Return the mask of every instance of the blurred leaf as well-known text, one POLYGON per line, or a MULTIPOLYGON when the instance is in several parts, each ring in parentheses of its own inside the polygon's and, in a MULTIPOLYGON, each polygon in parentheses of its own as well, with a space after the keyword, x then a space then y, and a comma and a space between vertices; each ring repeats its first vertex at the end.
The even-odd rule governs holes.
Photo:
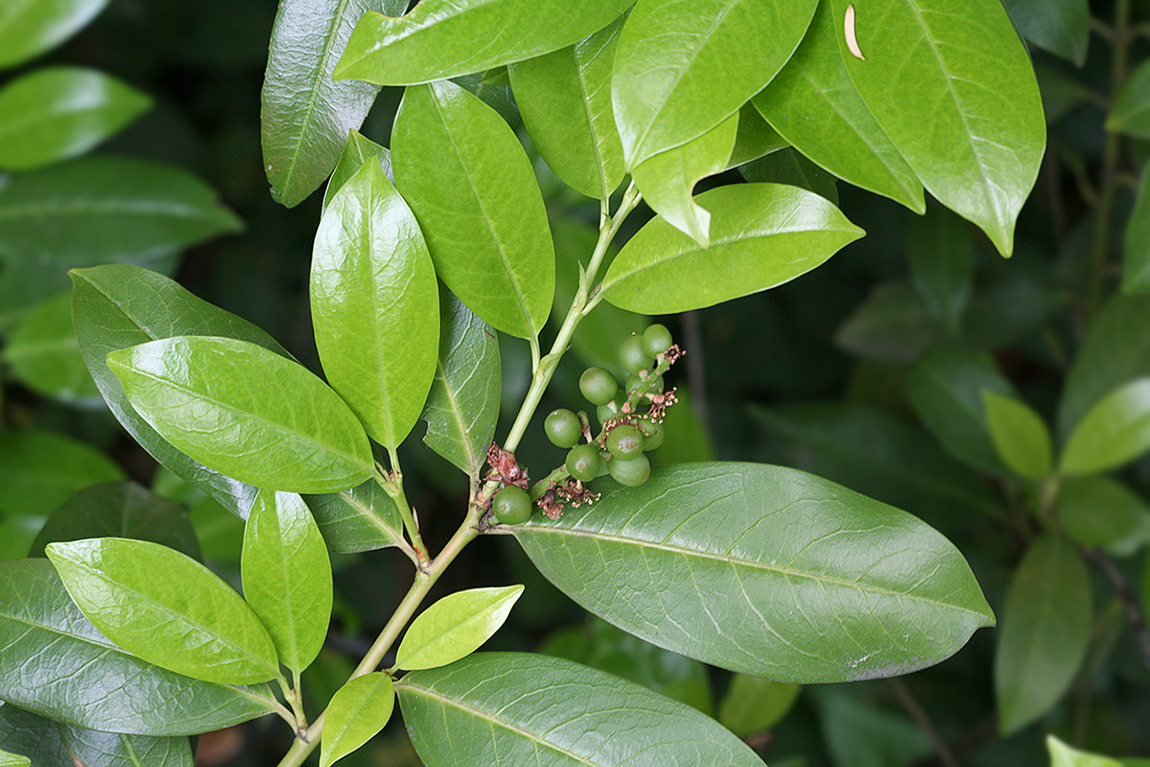
POLYGON ((1090 33, 1090 12, 1088 0, 1004 0, 1004 5, 1012 21, 1024 37, 1042 48, 1071 61, 1081 68, 1086 59, 1090 33))
POLYGON ((665 434, 663 443, 654 453, 658 463, 667 464, 714 461, 716 457, 715 449, 706 425, 693 405, 690 391, 683 387, 677 387, 677 404, 668 410, 663 424, 665 434))
POLYGON ((1126 80, 1118 94, 1106 123, 1106 130, 1123 133, 1141 138, 1150 138, 1150 62, 1142 62, 1126 80))
POLYGON ((393 711, 395 700, 395 691, 391 678, 381 672, 374 672, 349 680, 333 697, 326 712, 324 734, 321 746, 321 767, 328 767, 337 760, 357 750, 387 725, 393 711))
POLYGON ((39 394, 73 404, 87 405, 100 403, 100 394, 87 368, 80 352, 73 325, 70 293, 64 292, 43 302, 31 310, 13 330, 3 351, 3 357, 9 363, 14 377, 39 394))
POLYGON ((869 296, 840 326, 835 336, 836 344, 850 352, 867 358, 900 362, 914 362, 927 350, 945 338, 945 330, 933 316, 919 292, 908 282, 875 283, 869 296))
POLYGON ((1123 254, 1122 290, 1126 293, 1150 293, 1150 172, 1144 171, 1141 175, 1136 201, 1126 225, 1123 254))
POLYGON ((1122 385, 1104 397, 1088 411, 1069 436, 1060 461, 1060 471, 1070 474, 1091 473, 1111 469, 1130 462, 1150 448, 1150 377, 1143 377, 1122 385))
POLYGON ((953 336, 959 334, 963 316, 973 290, 974 262, 974 243, 967 227, 961 220, 945 211, 936 208, 924 218, 912 220, 908 229, 907 251, 913 285, 926 303, 933 316, 940 321, 953 336))
POLYGON ((403 522, 395 502, 373 478, 355 487, 329 494, 303 496, 317 523, 330 551, 342 553, 353 553, 406 544, 403 522))
POLYGON ((744 738, 769 730, 782 720, 793 706, 802 688, 798 685, 778 682, 768 679, 735 673, 732 677, 730 687, 720 706, 718 720, 731 731, 744 738))
POLYGON ((0 560, 7 559, 19 559, 27 557, 34 541, 47 520, 46 516, 34 515, 24 515, 5 518, 0 517, 0 560))
POLYGON ((793 186, 808 190, 837 205, 839 200, 835 178, 792 148, 785 147, 739 167, 739 173, 750 183, 773 183, 793 186))
POLYGON ((0 512, 6 515, 48 515, 76 492, 92 484, 125 479, 124 471, 104 454, 84 443, 69 437, 49 432, 0 430, 0 500, 0 512))
POLYGON ((377 159, 384 174, 394 185, 394 176, 392 170, 390 149, 380 145, 353 129, 349 131, 346 142, 326 187, 323 202, 323 208, 325 212, 331 201, 342 186, 353 177, 368 160, 377 159))
POLYGON ((525 589, 521 584, 507 587, 472 589, 451 594, 439 600, 424 611, 411 623, 397 651, 395 667, 407 670, 428 669, 448 665, 474 652, 496 633, 506 620, 512 608, 525 589))
POLYGON ((199 540, 204 559, 216 562, 235 565, 240 562, 242 551, 242 543, 245 520, 227 510, 213 498, 205 496, 189 510, 189 517, 199 540))
POLYGON ((820 702, 820 720, 827 747, 837 765, 855 767, 908 767, 927 757, 932 751, 931 742, 921 730, 904 717, 883 710, 838 691, 828 689, 817 698, 820 702))
POLYGON ((1058 517, 1066 534, 1078 544, 1091 548, 1102 547, 1115 556, 1129 556, 1150 539, 1150 506, 1123 484, 1104 475, 1064 479, 1060 485, 1057 500, 1058 517))
POLYGON ((12 67, 35 57, 59 45, 85 26, 104 9, 109 0, 38 0, 34 2, 19 2, 7 3, 0 10, 0 69, 12 67))
POLYGON ((983 390, 982 397, 988 427, 995 446, 1004 463, 1017 475, 1026 479, 1037 480, 1050 476, 1053 466, 1053 450, 1050 435, 1045 423, 1027 404, 1012 396, 999 394, 991 390, 983 390))
MULTIPOLYGON (((1125 763, 1111 758, 1074 749, 1061 741, 1053 735, 1047 735, 1046 744, 1051 760, 1051 767, 1124 767, 1125 763)), ((1130 767, 1134 767, 1131 762, 1130 767)))

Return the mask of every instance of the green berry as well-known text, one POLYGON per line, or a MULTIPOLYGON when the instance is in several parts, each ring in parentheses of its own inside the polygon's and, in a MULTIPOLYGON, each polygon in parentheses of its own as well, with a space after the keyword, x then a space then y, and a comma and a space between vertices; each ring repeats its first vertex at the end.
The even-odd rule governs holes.
POLYGON ((662 445, 665 437, 665 430, 663 424, 654 422, 650 420, 642 420, 638 422, 638 427, 644 436, 644 451, 647 452, 656 449, 662 445))
POLYGON ((622 424, 611 430, 606 439, 606 446, 609 452, 616 458, 629 459, 641 455, 644 449, 644 437, 641 431, 635 426, 628 424, 622 424))
POLYGON ((568 454, 565 462, 565 466, 570 476, 578 480, 586 482, 591 480, 598 476, 602 463, 602 459, 596 445, 586 444, 574 447, 568 454))
POLYGON ((652 366, 654 356, 648 354, 644 347, 643 336, 637 334, 633 334, 622 341, 619 348, 619 357, 622 367, 630 373, 637 373, 652 366))
MULTIPOLYGON (((625 388, 628 395, 635 391, 647 382, 637 375, 630 375, 626 381, 625 388)), ((650 386, 646 391, 653 394, 662 393, 664 389, 663 376, 655 376, 646 379, 651 382, 650 386)))
POLYGON ((495 518, 502 524, 517 525, 527 521, 532 514, 532 503, 527 491, 517 486, 507 485, 496 494, 493 500, 493 510, 495 518))
POLYGON ((618 385, 613 375, 602 368, 592 367, 584 371, 580 378, 580 389, 586 399, 594 405, 605 405, 614 398, 618 390, 618 385))
POLYGON ((643 345, 646 352, 653 357, 668 350, 673 343, 673 339, 669 330, 663 324, 652 324, 646 328, 643 334, 643 345))
POLYGON ((648 458, 641 454, 633 458, 626 459, 615 457, 607 464, 610 476, 623 485, 633 487, 643 484, 648 478, 650 473, 650 464, 648 458))
POLYGON ((556 446, 562 448, 570 448, 577 444, 582 434, 582 427, 577 416, 572 411, 565 409, 556 409, 546 417, 544 426, 547 437, 556 446))
POLYGON ((600 424, 604 424, 609 420, 619 415, 619 410, 613 401, 607 404, 599 406, 596 412, 597 418, 600 424))

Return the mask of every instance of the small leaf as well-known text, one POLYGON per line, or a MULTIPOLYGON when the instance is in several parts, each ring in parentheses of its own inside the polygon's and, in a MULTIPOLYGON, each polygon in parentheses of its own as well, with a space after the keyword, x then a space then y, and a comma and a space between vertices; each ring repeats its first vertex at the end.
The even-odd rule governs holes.
POLYGON ((1033 542, 1016 572, 1005 601, 994 669, 995 687, 999 710, 999 729, 1004 736, 1014 733, 1048 711, 1071 686, 1088 648, 1093 620, 1090 579, 1085 566, 1073 548, 1052 534, 1033 542))
POLYGON ((108 366, 119 379, 132 406, 164 439, 205 465, 259 487, 309 493, 334 492, 359 484, 372 475, 374 465, 370 445, 357 419, 335 392, 302 366, 254 344, 225 338, 192 336, 158 340, 108 354, 108 366))
POLYGON ((1060 485, 1057 500, 1058 518, 1066 535, 1079 544, 1091 548, 1102 547, 1115 556, 1130 556, 1150 539, 1150 507, 1142 499, 1123 484, 1105 476, 1086 476, 1064 479, 1060 485))
POLYGON ((752 183, 771 183, 789 185, 810 191, 837 205, 839 200, 835 177, 823 170, 793 148, 788 146, 739 167, 739 171, 743 178, 752 183))
POLYGON ((1121 386, 1100 400, 1083 418, 1071 434, 1063 451, 1060 468, 1062 472, 1070 474, 1091 473, 1107 470, 1128 463, 1150 448, 1150 378, 1140 378, 1121 386))
POLYGON ((377 159, 385 176, 394 184, 390 150, 378 144, 355 130, 350 130, 345 144, 327 185, 322 206, 325 212, 338 190, 357 173, 365 162, 371 159, 377 159))
POLYGON ((603 284, 605 298, 618 307, 645 314, 666 314, 704 307, 780 285, 821 264, 838 250, 864 234, 827 201, 804 190, 772 184, 743 184, 717 188, 698 196, 695 200, 712 211, 710 247, 705 249, 667 223, 655 218, 629 240, 607 271, 603 284))
POLYGON ((1106 123, 1107 130, 1143 138, 1150 137, 1150 62, 1143 62, 1126 80, 1118 94, 1106 123))
POLYGON ((323 538, 308 508, 297 494, 260 490, 246 522, 241 563, 244 598, 268 631, 282 663, 294 671, 302 672, 318 655, 326 636, 331 614, 333 594, 331 565, 323 538))
POLYGON ((381 672, 374 672, 349 680, 333 697, 326 712, 320 763, 321 767, 328 767, 339 759, 357 750, 381 730, 392 716, 395 700, 395 689, 391 678, 381 672))
POLYGON ((10 3, 0 10, 0 69, 12 67, 35 57, 59 45, 85 26, 104 9, 109 0, 41 0, 31 3, 10 3))
POLYGON ((1087 55, 1091 24, 1088 0, 1004 0, 1004 5, 1012 21, 1024 37, 1046 50, 1071 61, 1081 68, 1087 55))
POLYGON ((28 757, 3 751, 0 751, 0 767, 30 767, 31 761, 28 757))
POLYGON ((416 618, 408 630, 397 652, 396 667, 406 670, 428 669, 447 665, 471 654, 486 642, 502 625, 525 588, 521 585, 508 587, 473 589, 452 594, 439 600, 416 618))
POLYGON ((329 494, 307 495, 302 497, 311 511, 330 552, 353 553, 406 544, 403 522, 395 502, 373 478, 355 487, 329 494))
POLYGON ((7 170, 29 170, 82 154, 116 133, 150 108, 151 98, 117 79, 97 71, 75 67, 53 67, 36 70, 8 83, 0 91, 0 168, 7 170))
MULTIPOLYGON (((1046 740, 1047 749, 1051 758, 1051 767, 1125 767, 1122 762, 1101 755, 1089 753, 1072 748, 1053 735, 1047 735, 1046 740)), ((1131 763, 1130 767, 1135 767, 1131 763)))
POLYGON ((975 261, 974 243, 967 226, 958 218, 936 207, 926 218, 912 220, 908 229, 907 252, 913 285, 925 302, 933 315, 944 325, 951 335, 959 335, 963 318, 972 293, 975 261))
POLYGON ((124 471, 109 458, 85 443, 63 435, 37 431, 0 430, 0 497, 0 514, 7 515, 47 516, 76 492, 92 484, 125 479, 124 471))
POLYGON ((798 685, 778 682, 768 679, 739 674, 732 676, 730 688, 720 706, 718 719, 723 726, 744 738, 769 730, 782 720, 793 706, 802 688, 798 685))
POLYGON ((1049 476, 1053 467, 1053 450, 1049 432, 1042 418, 1018 398, 1002 395, 990 390, 983 390, 981 394, 991 437, 1003 462, 1016 474, 1024 478, 1036 480, 1049 476))
POLYGON ((12 331, 4 350, 4 357, 9 364, 14 377, 33 391, 72 404, 81 405, 100 404, 99 392, 85 365, 73 327, 70 295, 65 292, 43 302, 28 313, 12 331))
POLYGON ((1140 181, 1136 201, 1126 225, 1123 254, 1122 291, 1129 294, 1150 292, 1150 173, 1143 172, 1140 181))
POLYGON ((739 110, 738 127, 735 144, 728 162, 728 169, 740 166, 787 147, 787 143, 766 121, 754 106, 748 103, 739 110))

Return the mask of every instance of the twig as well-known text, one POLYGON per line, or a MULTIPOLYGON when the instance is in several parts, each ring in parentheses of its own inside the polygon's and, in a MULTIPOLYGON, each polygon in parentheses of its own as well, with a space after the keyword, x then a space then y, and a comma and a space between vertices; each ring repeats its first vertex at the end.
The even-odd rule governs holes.
POLYGON ((1136 635, 1145 666, 1150 670, 1150 628, 1147 624, 1145 616, 1129 583, 1107 555, 1102 550, 1080 547, 1081 553, 1098 567, 1109 580, 1122 604, 1126 621, 1136 635))
POLYGON ((932 743, 939 760, 944 767, 959 767, 959 763, 955 755, 934 725, 929 716, 921 706, 907 685, 900 679, 895 678, 888 681, 899 700, 916 724, 924 733, 932 743))

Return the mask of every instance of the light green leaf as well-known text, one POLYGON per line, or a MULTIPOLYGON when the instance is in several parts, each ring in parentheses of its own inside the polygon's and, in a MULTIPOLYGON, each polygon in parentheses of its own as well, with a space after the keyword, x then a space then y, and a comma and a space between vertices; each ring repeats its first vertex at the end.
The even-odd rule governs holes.
POLYGON ((415 217, 375 162, 367 162, 335 195, 320 221, 313 251, 310 286, 312 317, 318 352, 330 385, 344 398, 374 440, 393 449, 407 437, 422 410, 435 373, 439 333, 438 289, 432 263, 415 217))
POLYGON ((789 146, 787 142, 771 127, 752 104, 748 103, 739 110, 738 127, 735 144, 728 162, 728 168, 738 167, 789 146))
POLYGON ((643 486, 632 489, 601 481, 592 486, 604 494, 593 506, 568 510, 559 522, 533 521, 510 530, 546 578, 589 611, 661 647, 735 671, 801 683, 875 678, 929 666, 956 652, 978 627, 993 624, 993 616, 961 554, 942 536, 912 516, 817 477, 787 468, 752 464, 685 464, 656 468, 643 486))
POLYGON ((1122 290, 1126 293, 1150 293, 1150 173, 1142 172, 1135 204, 1126 225, 1123 253, 1122 290))
POLYGON ((311 511, 330 551, 342 553, 353 553, 406 544, 403 522, 395 502, 373 478, 355 487, 329 494, 304 496, 304 500, 311 511))
POLYGON ((742 184, 717 188, 698 196, 695 200, 712 211, 710 248, 702 249, 691 239, 660 219, 654 219, 629 240, 609 268, 603 282, 604 295, 614 306, 645 314, 666 314, 704 307, 777 286, 823 263, 835 252, 864 234, 827 201, 801 189, 771 184, 742 184))
POLYGON ((248 684, 270 680, 279 673, 276 652, 270 637, 254 613, 230 587, 203 565, 176 551, 154 543, 116 538, 103 538, 48 544, 46 551, 76 605, 102 633, 122 648, 150 663, 197 679, 224 684, 248 684))
POLYGON ((932 313, 946 328, 951 335, 956 336, 960 333, 964 314, 972 294, 975 262, 974 242, 967 225, 958 218, 936 207, 925 218, 911 220, 907 233, 907 251, 912 283, 932 313))
POLYGON ((381 169, 390 182, 394 183, 394 175, 392 170, 390 149, 380 145, 353 129, 349 131, 346 142, 326 187, 323 203, 323 211, 327 209, 335 195, 344 184, 352 178, 369 159, 376 159, 380 164, 381 169))
POLYGON ((816 165, 792 147, 786 146, 780 151, 774 152, 739 167, 739 171, 743 178, 752 183, 771 183, 795 186, 812 192, 837 205, 839 201, 836 178, 816 165))
POLYGON ((611 69, 624 18, 619 19, 577 44, 549 54, 510 65, 508 70, 518 107, 536 148, 549 167, 569 186, 592 198, 607 199, 622 181, 624 174, 622 148, 615 123, 610 90, 611 69))
POLYGON ((86 25, 105 8, 109 0, 8 0, 0 10, 0 69, 12 67, 35 57, 59 45, 86 25))
POLYGON ((1080 545, 1091 548, 1102 547, 1115 556, 1130 556, 1150 539, 1150 506, 1125 485, 1105 476, 1087 476, 1064 479, 1060 485, 1057 500, 1058 518, 1066 535, 1080 545))
POLYGON ((471 310, 495 328, 522 338, 533 338, 546 320, 554 293, 554 251, 548 230, 546 213, 531 165, 512 131, 492 109, 460 87, 448 82, 408 88, 395 120, 392 139, 393 163, 398 187, 413 211, 427 240, 437 275, 471 310))
POLYGON ((829 0, 821 0, 807 33, 796 52, 769 85, 752 100, 753 105, 782 137, 812 161, 833 174, 855 185, 888 197, 919 213, 925 212, 922 184, 871 113, 848 74, 837 40, 840 32, 829 0))
POLYGON ((1090 579, 1084 564, 1073 548, 1054 535, 1048 535, 1032 543, 1017 570, 1006 598, 995 656, 994 676, 999 712, 999 730, 1004 735, 1012 734, 1044 714, 1068 691, 1086 654, 1093 621, 1090 579))
POLYGON ((392 714, 395 702, 395 689, 391 678, 380 671, 353 678, 337 691, 330 703, 326 713, 320 763, 321 767, 328 767, 336 761, 360 748, 386 725, 392 714))
POLYGON ((45 301, 28 313, 13 330, 3 351, 3 357, 10 365, 13 376, 31 389, 45 396, 80 405, 98 404, 100 395, 80 353, 73 326, 70 294, 65 292, 45 301))
POLYGON ((1053 467, 1053 450, 1050 435, 1045 423, 1027 404, 1012 396, 1005 396, 990 390, 982 390, 981 396, 991 437, 1000 457, 1015 474, 1024 478, 1036 480, 1049 476, 1053 467))
POLYGON ((30 767, 31 761, 28 757, 3 751, 0 751, 0 767, 30 767))
POLYGON ((681 145, 711 130, 736 112, 774 77, 801 41, 816 8, 817 0, 638 0, 622 31, 612 74, 612 97, 627 169, 632 170, 648 158, 681 145))
MULTIPOLYGON (((866 105, 924 185, 942 203, 983 229, 1004 257, 1012 254, 1015 223, 1020 209, 1032 189, 1045 148, 1045 119, 1032 65, 999 0, 973 0, 957 5, 949 0, 855 0, 855 35, 865 61, 847 52, 845 37, 838 40, 847 69, 866 105)), ((853 0, 831 0, 837 26, 853 0)))
POLYGON ((1068 439, 1061 458, 1060 471, 1070 474, 1091 473, 1108 470, 1129 462, 1150 448, 1150 378, 1140 378, 1119 387, 1103 398, 1083 417, 1068 439))
POLYGON ((477 481, 489 446, 493 439, 499 412, 501 371, 498 339, 491 329, 447 290, 440 295, 441 331, 435 378, 421 417, 427 422, 427 432, 423 439, 428 447, 477 481))
POLYGON ((1150 62, 1143 62, 1126 80, 1118 94, 1106 123, 1107 130, 1143 138, 1150 137, 1150 62))
POLYGON ((1044 49, 1069 60, 1080 67, 1085 63, 1090 35, 1090 12, 1088 0, 1004 0, 1004 5, 1012 21, 1024 37, 1044 49))
POLYGON ((81 154, 116 133, 151 107, 151 98, 119 80, 94 70, 75 67, 54 67, 36 70, 8 83, 0 91, 0 168, 7 170, 30 170, 81 154))
POLYGON ((522 585, 500 588, 483 588, 457 592, 442 598, 417 617, 408 630, 397 652, 396 667, 406 670, 428 669, 447 665, 471 654, 486 642, 502 626, 524 589, 522 585))
POLYGON ((194 459, 220 472, 256 486, 297 492, 326 493, 345 489, 365 481, 375 469, 370 444, 357 419, 335 392, 302 366, 254 344, 227 338, 190 336, 160 340, 109 353, 106 363, 122 384, 131 406, 165 439, 194 459))
POLYGON ((1072 748, 1053 735, 1047 735, 1046 740, 1047 749, 1051 758, 1051 767, 1124 767, 1123 763, 1115 759, 1096 754, 1089 753, 1072 748))
POLYGON ((682 145, 650 157, 634 168, 632 176, 645 201, 665 221, 694 240, 700 248, 708 248, 711 214, 695 203, 691 195, 696 183, 702 179, 720 172, 726 168, 735 143, 739 118, 737 112, 711 130, 682 145))
POLYGON ((262 490, 257 496, 246 523, 241 564, 244 599, 267 629, 282 663, 294 671, 302 672, 318 655, 326 636, 331 615, 333 594, 331 565, 323 538, 308 508, 297 494, 262 490))
POLYGON ((0 430, 0 507, 0 515, 47 516, 76 492, 92 484, 125 479, 124 471, 107 456, 85 443, 59 434, 30 430, 0 430))
POLYGON ((625 11, 633 0, 480 0, 424 0, 409 13, 397 18, 370 11, 359 21, 335 70, 334 79, 355 78, 385 85, 405 85, 423 83, 481 71, 546 54, 574 44, 608 25, 625 11))
POLYGON ((722 725, 742 738, 764 732, 775 726, 792 708, 801 690, 801 686, 743 674, 735 674, 732 678, 730 687, 720 706, 718 719, 722 725))
POLYGON ((515 653, 478 653, 444 668, 412 672, 395 685, 412 742, 425 764, 458 764, 457 757, 466 753, 468 764, 530 764, 542 767, 650 767, 670 765, 722 765, 726 767, 762 767, 762 761, 736 737, 699 711, 622 679, 557 658, 515 653))

